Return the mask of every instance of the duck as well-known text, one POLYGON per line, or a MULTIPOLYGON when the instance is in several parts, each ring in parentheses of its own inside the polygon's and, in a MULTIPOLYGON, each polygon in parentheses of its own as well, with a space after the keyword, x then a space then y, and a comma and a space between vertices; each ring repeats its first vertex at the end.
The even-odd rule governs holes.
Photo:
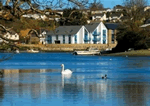
POLYGON ((64 64, 61 64, 62 70, 61 69, 61 74, 72 74, 72 71, 69 69, 64 69, 64 64))
POLYGON ((105 76, 102 76, 102 79, 107 79, 107 75, 105 73, 105 76))

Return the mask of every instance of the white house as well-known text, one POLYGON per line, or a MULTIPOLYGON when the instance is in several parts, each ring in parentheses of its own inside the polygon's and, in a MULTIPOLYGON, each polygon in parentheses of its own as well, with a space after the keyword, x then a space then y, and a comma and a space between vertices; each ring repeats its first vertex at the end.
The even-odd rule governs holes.
POLYGON ((40 19, 45 20, 47 19, 47 16, 46 15, 36 14, 26 14, 21 16, 27 18, 32 18, 38 20, 42 20, 40 19))
POLYGON ((104 26, 103 22, 99 22, 101 23, 91 23, 87 25, 83 26, 61 26, 57 28, 53 31, 47 31, 44 33, 43 31, 44 36, 46 33, 45 40, 45 44, 109 44, 115 44, 114 38, 116 31, 117 26, 118 28, 118 24, 112 23, 105 23, 105 25, 104 26), (113 33, 108 33, 111 32, 113 33))
POLYGON ((95 14, 106 13, 107 12, 106 9, 93 9, 92 11, 91 9, 91 14, 95 14))
POLYGON ((11 30, 12 31, 6 32, 5 35, 4 33, 2 37, 4 38, 0 38, 0 42, 5 41, 5 39, 16 41, 20 40, 19 39, 19 35, 15 32, 11 30))
POLYGON ((48 30, 42 29, 38 30, 38 31, 40 39, 40 43, 42 44, 46 44, 46 37, 48 30))
POLYGON ((61 26, 57 28, 53 31, 51 31, 47 32, 46 41, 47 44, 80 44, 89 43, 89 33, 87 29, 86 30, 85 26, 61 26))
POLYGON ((91 38, 90 43, 91 44, 107 44, 107 29, 103 23, 101 22, 99 23, 92 23, 88 25, 85 25, 85 26, 88 30, 90 38, 91 38))
POLYGON ((121 13, 112 13, 109 18, 110 21, 114 22, 121 21, 121 19, 123 16, 123 14, 121 13))
POLYGON ((100 14, 96 14, 92 15, 92 20, 95 20, 104 21, 108 18, 106 18, 106 13, 102 13, 100 14))
POLYGON ((11 32, 7 32, 7 33, 3 35, 4 38, 12 40, 17 40, 15 41, 19 40, 19 35, 13 31, 9 31, 11 32))
POLYGON ((114 6, 113 10, 117 12, 122 11, 123 11, 124 7, 121 5, 118 5, 114 6))

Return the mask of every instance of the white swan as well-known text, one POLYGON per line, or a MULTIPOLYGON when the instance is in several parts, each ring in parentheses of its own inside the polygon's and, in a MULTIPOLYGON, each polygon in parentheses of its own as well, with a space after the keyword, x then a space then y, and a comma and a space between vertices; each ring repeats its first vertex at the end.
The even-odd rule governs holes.
POLYGON ((64 64, 61 64, 62 69, 61 74, 72 74, 72 71, 68 69, 64 70, 64 64))

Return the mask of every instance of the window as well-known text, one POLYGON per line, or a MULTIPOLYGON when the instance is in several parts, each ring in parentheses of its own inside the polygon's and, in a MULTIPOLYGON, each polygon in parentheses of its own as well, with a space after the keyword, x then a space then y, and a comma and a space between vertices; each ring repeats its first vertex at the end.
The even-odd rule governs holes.
POLYGON ((56 40, 58 40, 58 35, 56 35, 56 40))
POLYGON ((97 29, 95 29, 93 33, 93 35, 97 35, 97 29))
POLYGON ((112 29, 111 34, 114 34, 114 30, 113 31, 112 29))
POLYGON ((74 36, 75 43, 77 43, 77 35, 74 36))
POLYGON ((115 43, 114 34, 112 34, 111 41, 111 43, 115 44, 113 43, 115 43))
POLYGON ((65 44, 65 35, 63 35, 63 44, 65 44))
POLYGON ((48 43, 52 43, 52 36, 50 35, 48 35, 48 41, 47 39, 48 43))
POLYGON ((95 45, 97 42, 97 36, 94 36, 94 37, 93 41, 95 45))
POLYGON ((88 37, 88 33, 85 29, 84 41, 86 43, 90 42, 89 41, 88 37))
POLYGON ((103 44, 106 44, 106 30, 103 30, 103 44))
POLYGON ((68 43, 71 44, 71 35, 68 35, 68 39, 69 39, 68 43))

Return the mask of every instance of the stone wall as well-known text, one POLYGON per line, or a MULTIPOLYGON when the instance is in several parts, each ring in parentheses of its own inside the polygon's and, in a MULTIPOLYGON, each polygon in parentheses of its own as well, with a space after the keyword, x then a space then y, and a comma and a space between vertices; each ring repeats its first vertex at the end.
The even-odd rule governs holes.
POLYGON ((117 45, 115 44, 108 44, 110 45, 106 44, 48 44, 44 45, 36 44, 18 44, 18 46, 21 46, 33 48, 40 48, 41 50, 50 51, 69 51, 80 50, 84 50, 88 47, 91 47, 96 48, 100 50, 105 50, 107 48, 113 48, 117 45))

